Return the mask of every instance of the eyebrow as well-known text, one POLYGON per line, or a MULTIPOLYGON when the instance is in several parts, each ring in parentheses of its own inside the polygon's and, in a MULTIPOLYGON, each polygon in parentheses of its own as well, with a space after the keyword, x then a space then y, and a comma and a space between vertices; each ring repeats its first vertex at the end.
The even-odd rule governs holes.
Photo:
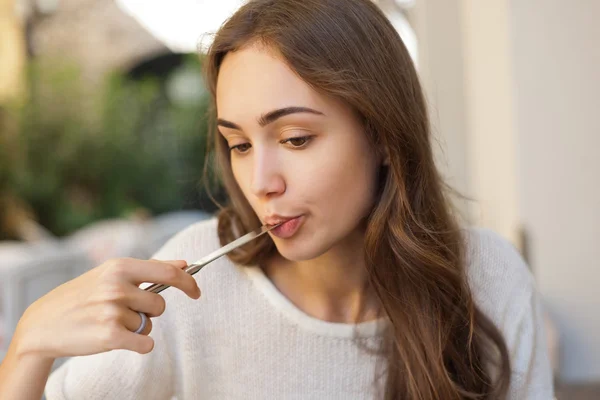
MULTIPOLYGON (((258 120, 259 126, 264 127, 270 124, 283 117, 288 115, 300 113, 307 113, 317 115, 325 115, 321 112, 307 107, 287 107, 285 108, 277 109, 269 112, 261 116, 258 120)), ((217 121, 217 125, 232 129, 241 130, 240 126, 232 122, 219 118, 217 121)))

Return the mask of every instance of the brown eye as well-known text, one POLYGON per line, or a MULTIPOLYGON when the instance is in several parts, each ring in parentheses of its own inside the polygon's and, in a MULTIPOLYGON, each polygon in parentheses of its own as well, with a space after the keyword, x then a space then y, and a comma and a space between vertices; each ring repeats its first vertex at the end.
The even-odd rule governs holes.
POLYGON ((313 137, 307 136, 303 136, 305 137, 296 137, 284 140, 280 143, 286 144, 284 143, 288 143, 294 148, 301 148, 305 147, 312 138, 313 137))
POLYGON ((244 154, 244 153, 248 152, 251 147, 252 146, 248 143, 242 143, 244 144, 237 145, 230 147, 230 151, 235 151, 240 154, 244 154))

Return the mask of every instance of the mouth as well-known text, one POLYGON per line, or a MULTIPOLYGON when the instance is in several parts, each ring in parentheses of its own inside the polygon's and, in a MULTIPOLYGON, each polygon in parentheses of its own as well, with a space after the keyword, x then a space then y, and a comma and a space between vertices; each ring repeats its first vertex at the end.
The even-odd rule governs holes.
POLYGON ((280 225, 270 231, 274 236, 284 239, 290 238, 297 232, 301 225, 303 221, 303 216, 291 217, 281 217, 278 216, 274 217, 270 217, 265 220, 268 225, 280 225))

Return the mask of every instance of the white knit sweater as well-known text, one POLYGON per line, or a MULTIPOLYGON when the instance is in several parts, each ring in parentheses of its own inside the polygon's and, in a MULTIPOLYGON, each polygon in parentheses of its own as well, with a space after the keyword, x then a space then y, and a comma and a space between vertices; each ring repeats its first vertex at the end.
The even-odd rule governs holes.
MULTIPOLYGON (((194 301, 173 287, 163 292, 168 307, 164 315, 153 320, 154 351, 146 355, 122 350, 90 356, 72 358, 52 374, 45 389, 48 400, 63 399, 238 399, 299 399, 340 400, 377 398, 374 386, 377 358, 358 346, 357 340, 366 345, 375 344, 385 323, 376 321, 353 325, 327 322, 310 317, 297 308, 279 292, 258 268, 238 267, 224 257, 208 266, 195 276, 202 290, 202 298, 194 301)), ((532 277, 523 261, 511 245, 492 232, 472 229, 468 234, 469 280, 477 303, 504 333, 511 354, 513 370, 510 399, 551 399, 553 395, 552 379, 541 320, 540 303, 532 277)), ((184 259, 191 263, 220 246, 216 233, 216 219, 194 225, 175 236, 153 257, 159 259, 184 259)))

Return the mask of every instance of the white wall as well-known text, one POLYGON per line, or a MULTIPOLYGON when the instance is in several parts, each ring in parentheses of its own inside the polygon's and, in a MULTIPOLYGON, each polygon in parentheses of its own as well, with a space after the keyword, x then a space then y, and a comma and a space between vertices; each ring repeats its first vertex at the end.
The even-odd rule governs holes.
POLYGON ((478 202, 471 207, 471 212, 477 225, 491 228, 517 244, 519 231, 516 171, 516 134, 514 116, 514 93, 512 89, 512 78, 511 51, 508 0, 460 0, 462 38, 464 49, 463 55, 465 68, 465 96, 466 103, 468 176, 470 181, 471 191, 478 202))
POLYGON ((441 164, 444 172, 455 186, 476 200, 475 206, 468 209, 475 224, 493 229, 520 246, 518 226, 524 225, 528 238, 530 262, 548 311, 554 318, 560 332, 560 378, 566 381, 600 380, 600 25, 596 21, 600 13, 600 0, 417 0, 413 17, 419 41, 420 71, 431 107, 433 123, 445 149, 441 164))
POLYGON ((573 381, 600 380, 600 23, 600 0, 561 1, 557 0, 511 0, 518 141, 520 212, 531 240, 531 261, 549 309, 558 323, 562 336, 561 374, 563 379, 573 381))
MULTIPOLYGON (((466 153, 467 137, 466 104, 465 100, 463 46, 461 34, 459 0, 417 0, 410 16, 417 35, 419 50, 419 73, 427 98, 435 140, 434 147, 437 162, 445 177, 453 187, 465 195, 472 196, 468 174, 468 162, 466 153)), ((463 214, 468 218, 469 211, 468 202, 459 202, 459 206, 463 214)))
POLYGON ((451 184, 462 193, 474 201, 461 202, 461 208, 472 224, 493 229, 518 245, 518 223, 515 160, 515 130, 513 110, 513 93, 510 83, 512 76, 510 57, 508 0, 490 2, 477 0, 417 0, 413 18, 419 41, 420 73, 428 98, 434 131, 442 148, 436 148, 438 163, 451 184))

